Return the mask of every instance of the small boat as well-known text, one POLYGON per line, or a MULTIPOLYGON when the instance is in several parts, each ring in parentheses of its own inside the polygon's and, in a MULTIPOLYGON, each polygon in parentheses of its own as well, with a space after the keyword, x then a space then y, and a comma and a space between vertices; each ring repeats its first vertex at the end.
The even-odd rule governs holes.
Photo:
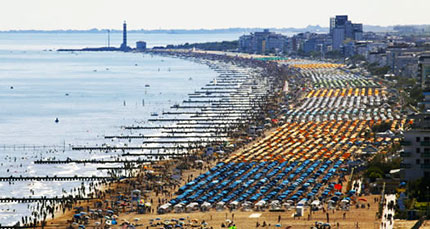
POLYGON ((154 112, 153 113, 152 111, 151 116, 158 116, 158 113, 154 112))
POLYGON ((146 84, 145 87, 150 87, 150 85, 148 84, 146 84))
POLYGON ((191 78, 190 76, 188 80, 192 80, 192 76, 191 78))
POLYGON ((57 117, 55 120, 55 123, 59 123, 59 119, 57 117))

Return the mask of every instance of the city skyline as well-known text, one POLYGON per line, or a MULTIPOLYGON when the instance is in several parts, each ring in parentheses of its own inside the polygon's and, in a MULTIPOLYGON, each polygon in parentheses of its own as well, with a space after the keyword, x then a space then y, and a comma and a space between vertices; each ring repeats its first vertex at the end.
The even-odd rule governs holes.
POLYGON ((335 15, 348 15, 352 20, 368 25, 378 25, 382 26, 428 24, 430 23, 430 15, 425 12, 430 6, 430 2, 423 0, 415 0, 407 2, 399 0, 385 0, 373 1, 369 0, 355 1, 350 0, 346 1, 336 0, 324 1, 312 1, 290 2, 273 0, 265 1, 263 7, 261 2, 239 1, 233 1, 221 0, 216 2, 191 0, 179 1, 164 0, 160 1, 144 1, 130 0, 126 1, 94 0, 89 2, 81 0, 69 1, 39 0, 5 0, 0 11, 0 30, 28 30, 85 29, 100 28, 121 29, 122 21, 126 20, 130 30, 145 29, 215 29, 241 27, 246 28, 286 28, 290 27, 301 28, 311 25, 318 25, 322 27, 329 27, 329 18, 335 15))

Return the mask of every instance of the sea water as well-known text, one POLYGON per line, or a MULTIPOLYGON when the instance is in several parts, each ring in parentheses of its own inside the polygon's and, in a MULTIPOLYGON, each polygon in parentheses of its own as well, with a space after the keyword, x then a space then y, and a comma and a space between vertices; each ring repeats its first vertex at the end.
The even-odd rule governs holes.
MULTIPOLYGON (((62 165, 48 165, 33 164, 34 160, 42 159, 48 157, 82 159, 108 159, 110 154, 91 154, 69 150, 71 145, 94 145, 106 142, 102 136, 121 133, 121 126, 144 124, 152 112, 160 113, 187 98, 187 93, 191 93, 204 85, 218 75, 207 66, 185 60, 138 53, 106 52, 55 52, 56 48, 66 48, 95 47, 103 45, 99 34, 65 34, 61 35, 45 33, 0 33, 0 176, 78 176, 106 175, 104 171, 97 170, 95 165, 70 164, 62 165)), ((0 182, 0 197, 61 196, 63 190, 69 190, 80 185, 80 181, 70 182, 44 182, 16 181, 12 183, 0 182)), ((22 216, 29 215, 27 204, 0 204, 0 224, 9 225, 20 220, 22 216)), ((164 41, 152 36, 153 40, 147 43, 163 45, 190 39, 190 35, 181 36, 159 35, 164 41)), ((195 42, 212 41, 211 36, 196 35, 191 41, 195 42)), ((224 40, 219 35, 216 39, 224 40)), ((141 38, 134 34, 135 39, 141 38)))

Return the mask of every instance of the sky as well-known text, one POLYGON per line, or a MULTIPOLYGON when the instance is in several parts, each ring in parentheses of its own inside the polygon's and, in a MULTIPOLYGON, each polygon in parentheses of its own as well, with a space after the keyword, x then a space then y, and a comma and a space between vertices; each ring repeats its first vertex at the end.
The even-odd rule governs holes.
POLYGON ((347 14, 353 23, 362 23, 368 25, 430 24, 430 0, 158 0, 18 0, 0 0, 0 30, 16 30, 35 29, 42 30, 65 29, 89 29, 93 28, 106 29, 121 29, 123 20, 127 21, 128 29, 207 29, 241 27, 248 28, 283 28, 292 27, 301 28, 311 25, 329 26, 329 18, 335 15, 347 14))

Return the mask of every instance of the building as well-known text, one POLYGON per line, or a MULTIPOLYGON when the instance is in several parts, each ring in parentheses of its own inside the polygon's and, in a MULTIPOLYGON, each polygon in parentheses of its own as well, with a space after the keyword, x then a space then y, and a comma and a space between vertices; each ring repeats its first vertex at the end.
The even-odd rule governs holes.
POLYGON ((348 20, 348 16, 346 15, 338 15, 334 18, 330 18, 330 36, 331 34, 333 44, 332 45, 333 50, 339 50, 343 48, 343 45, 346 40, 362 40, 363 38, 363 28, 362 24, 355 24, 348 20))
POLYGON ((425 112, 409 117, 410 119, 414 119, 414 124, 412 125, 412 129, 404 133, 404 140, 402 143, 404 150, 401 154, 403 160, 401 166, 403 168, 402 175, 407 180, 413 180, 424 177, 430 177, 430 113, 428 109, 430 108, 430 53, 423 53, 418 58, 418 78, 422 88, 423 89, 424 101, 421 103, 425 105, 425 112))
POLYGON ((430 177, 430 113, 423 113, 409 117, 415 120, 411 130, 404 133, 404 139, 401 143, 403 147, 403 152, 401 152, 402 161, 401 166, 402 169, 401 174, 403 179, 409 180, 413 180, 424 177, 430 177))
POLYGON ((304 41, 302 44, 302 49, 305 54, 309 54, 312 52, 319 53, 323 55, 329 50, 329 46, 331 46, 331 41, 330 36, 326 34, 306 33, 306 35, 307 39, 304 39, 304 41))
POLYGON ((333 44, 332 46, 333 50, 339 50, 343 47, 343 43, 345 39, 345 30, 342 28, 334 28, 333 31, 332 40, 333 44))
POLYGON ((146 42, 142 41, 137 41, 136 44, 136 50, 139 51, 145 51, 146 49, 146 42))
MULTIPOLYGON (((430 93, 430 53, 426 54, 424 54, 419 57, 418 60, 418 78, 421 83, 421 86, 423 90, 423 92, 428 93, 430 93)), ((430 99, 428 100, 429 102, 430 100, 430 99)))
POLYGON ((363 25, 361 24, 352 24, 353 30, 353 39, 357 41, 363 40, 363 25))
POLYGON ((330 18, 330 26, 329 35, 332 36, 334 28, 335 28, 335 18, 331 17, 333 18, 330 18))
POLYGON ((249 35, 244 35, 239 38, 239 51, 249 53, 256 53, 260 54, 273 53, 277 53, 284 52, 286 48, 287 44, 287 37, 281 34, 278 34, 271 32, 267 29, 262 32, 256 32, 249 35))
POLYGON ((378 65, 380 67, 386 66, 387 61, 387 57, 385 51, 380 50, 373 52, 369 52, 367 59, 368 62, 370 63, 374 63, 378 65))

